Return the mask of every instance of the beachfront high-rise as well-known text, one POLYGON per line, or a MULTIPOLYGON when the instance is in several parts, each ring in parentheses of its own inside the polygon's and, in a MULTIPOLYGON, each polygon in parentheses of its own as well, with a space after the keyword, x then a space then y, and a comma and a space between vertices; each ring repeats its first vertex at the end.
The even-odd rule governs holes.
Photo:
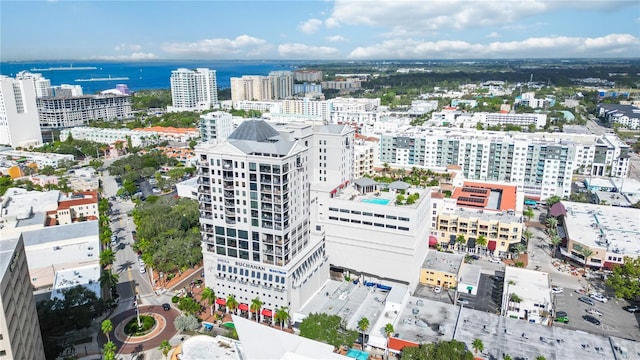
POLYGON ((34 83, 37 98, 38 97, 52 96, 52 89, 50 80, 45 78, 39 73, 31 73, 27 71, 21 71, 16 74, 16 80, 32 80, 34 83))
POLYGON ((42 144, 42 138, 37 106, 36 105, 36 96, 35 85, 32 79, 17 80, 6 76, 0 76, 0 144, 14 147, 37 146, 42 144))
POLYGON ((194 70, 190 70, 185 68, 180 68, 172 72, 170 82, 171 82, 172 106, 167 109, 171 112, 192 111, 199 111, 208 110, 216 106, 218 102, 217 95, 217 90, 216 71, 206 68, 198 68, 194 70))
POLYGON ((310 229, 310 200, 311 152, 302 140, 284 136, 262 120, 246 120, 223 143, 199 145, 196 149, 198 162, 199 184, 198 194, 206 286, 213 288, 218 297, 217 304, 224 305, 227 295, 234 295, 240 304, 240 311, 247 311, 252 299, 258 297, 264 302, 262 316, 272 318, 274 309, 286 306, 295 311, 311 297, 328 277, 328 265, 326 261, 323 237, 312 237, 310 229))

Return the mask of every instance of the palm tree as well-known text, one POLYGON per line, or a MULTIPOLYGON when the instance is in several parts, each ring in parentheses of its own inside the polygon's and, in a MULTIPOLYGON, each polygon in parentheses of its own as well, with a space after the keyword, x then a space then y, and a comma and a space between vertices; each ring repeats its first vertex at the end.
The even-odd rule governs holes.
POLYGON ((562 239, 557 235, 553 235, 550 240, 551 244, 553 247, 553 252, 552 256, 553 258, 556 254, 557 250, 557 246, 561 244, 562 243, 562 239))
POLYGON ((533 236, 533 233, 528 229, 526 229, 523 233, 523 237, 526 239, 527 243, 528 244, 530 240, 533 236))
POLYGON ((480 234, 476 240, 476 244, 483 248, 485 248, 486 247, 488 242, 486 236, 480 234))
POLYGON ((289 320, 290 316, 288 311, 288 307, 281 307, 276 310, 275 316, 274 318, 277 323, 279 322, 281 326, 281 330, 283 329, 284 323, 284 322, 289 320))
POLYGON ((226 305, 230 312, 236 313, 235 312, 239 304, 238 302, 233 295, 229 295, 227 298, 226 303, 226 305))
POLYGON ((503 356, 503 360, 513 360, 513 358, 508 354, 504 354, 503 356))
POLYGON ((261 308, 264 303, 261 301, 260 301, 259 297, 253 298, 250 306, 250 311, 255 313, 256 322, 259 322, 261 308))
POLYGON ((361 331, 362 335, 362 348, 364 351, 365 337, 365 333, 367 329, 368 329, 370 324, 368 318, 364 317, 362 317, 358 322, 357 326, 360 331, 361 331))
POLYGON ((523 215, 527 218, 527 222, 529 222, 534 216, 535 215, 532 208, 531 207, 527 207, 527 208, 523 213, 523 215))
POLYGON ((481 339, 477 338, 473 340, 472 344, 472 348, 473 348, 475 353, 482 352, 484 349, 484 345, 481 339))
POLYGON ((393 326, 391 323, 387 323, 384 328, 384 332, 387 338, 386 346, 386 350, 387 356, 388 358, 389 345, 388 347, 390 335, 395 331, 393 326))
POLYGON ((589 248, 584 247, 583 249, 582 247, 581 254, 583 255, 584 259, 584 268, 583 270, 586 275, 587 262, 588 264, 589 258, 595 253, 589 248))
POLYGON ((113 360, 115 359, 116 345, 111 341, 109 341, 104 345, 103 350, 104 360, 113 360))
POLYGON ((162 352, 164 358, 166 359, 167 356, 172 347, 168 340, 163 340, 160 345, 159 348, 162 352))
POLYGON ((520 243, 519 243, 514 246, 514 249, 517 255, 518 258, 519 256, 519 255, 523 253, 527 253, 527 248, 524 244, 520 243))
POLYGON ((106 319, 102 321, 101 326, 101 330, 107 337, 108 341, 110 341, 110 338, 109 333, 113 330, 113 326, 111 320, 107 319, 106 319))
POLYGON ((557 219, 554 217, 550 217, 546 219, 547 226, 551 229, 556 229, 558 224, 558 219, 557 219))
POLYGON ((535 360, 546 360, 546 358, 544 356, 540 355, 536 357, 535 360))
POLYGON ((216 296, 214 290, 209 287, 207 287, 202 291, 201 298, 203 301, 207 301, 209 305, 211 308, 211 315, 213 315, 214 305, 215 304, 216 296))
POLYGON ((119 278, 118 274, 113 273, 110 269, 108 270, 103 270, 99 279, 99 280, 101 287, 109 289, 118 283, 119 278))
POLYGON ((108 249, 103 250, 100 255, 100 265, 104 268, 105 268, 110 265, 115 261, 115 255, 114 251, 110 248, 106 248, 108 249))
POLYGON ((386 176, 390 170, 390 167, 388 163, 386 162, 384 163, 383 164, 383 172, 384 176, 386 176))
POLYGON ((456 242, 458 245, 458 250, 460 251, 462 247, 466 244, 466 240, 464 236, 464 235, 461 234, 456 237, 456 242))

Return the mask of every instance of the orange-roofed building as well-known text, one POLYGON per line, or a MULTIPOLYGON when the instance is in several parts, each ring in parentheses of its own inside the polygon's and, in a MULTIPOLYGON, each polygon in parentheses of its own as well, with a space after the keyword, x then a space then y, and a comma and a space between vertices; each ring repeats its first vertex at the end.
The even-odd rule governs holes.
POLYGON ((96 191, 88 191, 86 192, 80 192, 72 194, 69 198, 64 198, 58 202, 58 207, 56 210, 48 211, 47 216, 51 219, 48 224, 55 223, 57 225, 64 225, 76 222, 83 218, 87 220, 96 219, 99 217, 98 208, 98 195, 96 191))
POLYGON ((198 129, 194 128, 182 128, 168 127, 154 126, 156 127, 142 128, 137 128, 133 130, 144 132, 149 132, 157 135, 159 140, 164 141, 164 140, 171 141, 187 142, 191 140, 200 136, 198 129))
POLYGON ((419 344, 414 342, 409 341, 393 337, 390 337, 388 341, 388 345, 390 350, 391 350, 398 353, 401 352, 403 348, 408 347, 419 347, 419 344))
POLYGON ((11 177, 13 179, 15 179, 23 176, 23 174, 21 168, 18 166, 13 166, 7 169, 7 175, 11 177))

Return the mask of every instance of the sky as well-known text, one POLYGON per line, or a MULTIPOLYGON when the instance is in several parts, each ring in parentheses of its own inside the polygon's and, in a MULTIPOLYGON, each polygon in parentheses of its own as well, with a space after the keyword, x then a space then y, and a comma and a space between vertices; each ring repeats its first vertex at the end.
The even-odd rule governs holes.
POLYGON ((93 1, 22 1, 0 0, 0 60, 53 60, 57 59, 114 60, 188 59, 199 60, 374 60, 551 58, 640 58, 640 0, 583 0, 579 1, 501 0, 389 0, 189 1, 93 1))

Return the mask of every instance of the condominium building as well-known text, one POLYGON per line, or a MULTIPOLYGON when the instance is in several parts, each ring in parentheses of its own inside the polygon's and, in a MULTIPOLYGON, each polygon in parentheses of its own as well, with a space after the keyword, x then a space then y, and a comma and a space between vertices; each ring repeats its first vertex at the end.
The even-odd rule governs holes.
POLYGON ((19 80, 0 75, 0 144, 8 145, 14 147, 38 146, 43 143, 41 132, 40 123, 38 119, 38 109, 36 105, 36 94, 34 81, 30 79, 19 80))
POLYGON ((314 100, 310 98, 302 98, 300 99, 288 99, 282 101, 282 106, 281 113, 310 116, 317 116, 322 120, 327 122, 331 119, 332 106, 332 102, 323 100, 314 100))
POLYGON ((367 137, 356 133, 354 144, 354 174, 353 176, 355 179, 360 178, 366 175, 374 175, 375 171, 374 166, 379 162, 379 139, 374 137, 367 137))
POLYGON ((226 112, 218 111, 200 115, 200 122, 199 127, 201 139, 202 142, 209 143, 224 142, 234 129, 232 115, 226 112))
POLYGON ((16 74, 16 80, 30 80, 34 82, 35 91, 36 93, 36 97, 43 97, 52 95, 52 91, 51 84, 50 80, 45 78, 39 73, 31 73, 27 71, 21 71, 16 74))
POLYGON ((279 113, 281 112, 282 104, 280 101, 260 101, 240 100, 242 101, 233 102, 233 108, 240 110, 249 111, 254 110, 262 112, 279 113))
POLYGON ((36 360, 45 359, 44 349, 30 278, 24 245, 22 238, 0 240, 0 359, 32 359, 36 360))
POLYGON ((166 109, 171 112, 198 111, 208 110, 218 105, 216 71, 206 68, 198 68, 193 70, 182 68, 173 71, 170 78, 172 99, 172 106, 166 109))
POLYGON ((381 138, 380 162, 405 166, 424 166, 430 168, 445 168, 449 165, 459 165, 466 179, 501 181, 516 184, 529 197, 536 199, 544 199, 556 195, 563 197, 569 196, 571 189, 571 180, 574 173, 623 177, 627 176, 629 165, 629 147, 612 134, 599 136, 593 135, 558 133, 513 133, 482 131, 471 129, 432 128, 424 130, 412 128, 401 133, 383 134, 381 138))
POLYGON ((232 102, 234 103, 245 100, 250 101, 260 101, 271 100, 274 98, 273 93, 273 88, 271 80, 268 76, 250 75, 246 75, 239 78, 235 77, 230 78, 231 94, 232 102))
POLYGON ((159 142, 160 136, 154 132, 141 131, 125 129, 96 128, 90 127, 75 127, 60 131, 60 140, 64 141, 71 136, 74 139, 91 141, 106 144, 124 143, 126 147, 130 141, 132 147, 145 147, 159 142))
POLYGON ((294 70, 295 81, 304 82, 318 82, 322 81, 323 77, 323 75, 322 71, 318 70, 296 70, 295 72, 294 70))
POLYGON ((309 94, 321 94, 322 92, 322 87, 320 84, 316 84, 310 83, 304 82, 306 83, 298 84, 294 84, 294 95, 303 96, 305 96, 309 94))
POLYGON ((197 145, 196 150, 198 160, 200 217, 206 285, 214 289, 218 297, 217 302, 222 305, 226 296, 233 295, 243 307, 248 307, 252 299, 258 297, 264 302, 262 316, 273 317, 273 309, 286 306, 295 311, 315 293, 329 276, 323 237, 312 236, 310 229, 310 206, 309 187, 311 164, 310 151, 301 140, 289 139, 262 120, 246 120, 223 143, 197 145))
POLYGON ((598 104, 597 111, 599 117, 612 124, 618 124, 623 127, 633 130, 640 129, 640 107, 631 105, 611 104, 606 104, 598 104))
POLYGON ((294 86, 294 77, 293 72, 289 71, 274 71, 270 72, 268 76, 271 83, 272 89, 272 93, 273 99, 285 99, 293 96, 294 92, 293 88, 294 86))
POLYGON ((62 84, 58 86, 54 86, 51 88, 52 92, 51 96, 62 97, 76 97, 84 95, 82 86, 80 85, 62 84))
POLYGON ((43 97, 37 99, 37 104, 40 122, 43 129, 54 129, 69 128, 79 126, 86 125, 91 121, 99 120, 108 121, 119 119, 127 119, 133 116, 130 99, 130 95, 85 95, 83 96, 65 96, 43 97))

